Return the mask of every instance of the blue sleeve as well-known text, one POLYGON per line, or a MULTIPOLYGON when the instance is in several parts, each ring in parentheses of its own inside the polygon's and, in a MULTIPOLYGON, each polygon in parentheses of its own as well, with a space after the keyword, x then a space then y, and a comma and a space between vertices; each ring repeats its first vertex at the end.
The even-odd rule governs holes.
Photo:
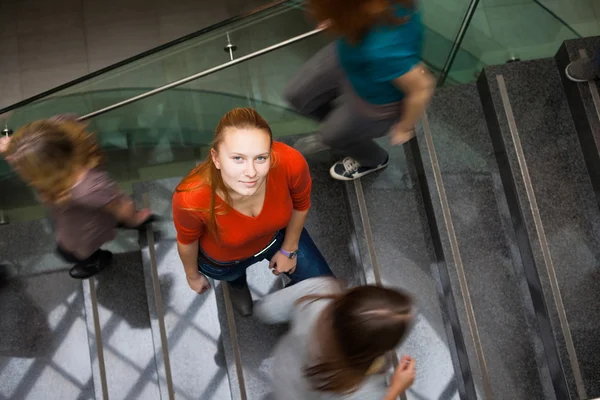
POLYGON ((376 47, 372 49, 373 61, 371 75, 374 80, 378 82, 389 82, 405 74, 421 62, 421 53, 423 30, 419 14, 414 14, 410 20, 401 25, 391 28, 386 28, 381 30, 378 35, 376 47))

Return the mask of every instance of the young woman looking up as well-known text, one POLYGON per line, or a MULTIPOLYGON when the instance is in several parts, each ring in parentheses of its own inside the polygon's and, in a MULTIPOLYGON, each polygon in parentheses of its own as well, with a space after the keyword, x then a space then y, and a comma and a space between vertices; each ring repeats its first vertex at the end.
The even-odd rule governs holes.
POLYGON ((238 108, 230 111, 219 121, 209 155, 206 160, 190 172, 178 186, 173 196, 173 217, 177 232, 178 250, 191 289, 201 294, 210 288, 207 277, 228 282, 235 309, 244 316, 251 315, 253 305, 246 279, 246 268, 264 259, 270 260, 270 268, 275 275, 286 274, 293 284, 308 278, 333 274, 304 227, 310 205, 311 179, 307 163, 301 154, 285 144, 273 141, 270 126, 256 111, 250 108, 238 108))
POLYGON ((389 134, 392 145, 403 144, 414 136, 415 125, 423 113, 434 91, 435 81, 421 61, 421 47, 423 28, 415 0, 309 0, 309 6, 315 18, 320 22, 330 27, 340 38, 320 51, 303 66, 287 87, 285 97, 291 105, 302 113, 319 121, 321 125, 316 134, 299 140, 294 147, 305 154, 330 148, 339 150, 346 157, 331 167, 330 173, 333 178, 340 180, 352 180, 386 167, 389 160, 388 153, 372 139, 389 134))

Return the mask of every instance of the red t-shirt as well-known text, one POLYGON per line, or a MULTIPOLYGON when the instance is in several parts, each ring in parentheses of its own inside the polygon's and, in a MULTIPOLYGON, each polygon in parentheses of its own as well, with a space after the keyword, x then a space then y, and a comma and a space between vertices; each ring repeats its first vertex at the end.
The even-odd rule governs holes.
MULTIPOLYGON (((211 190, 209 186, 201 186, 194 190, 185 192, 175 192, 173 196, 172 208, 175 227, 177 231, 177 240, 183 244, 191 244, 198 240, 203 252, 214 260, 225 262, 244 259, 252 256, 266 247, 277 231, 287 227, 292 215, 292 210, 305 211, 310 207, 310 196, 312 183, 307 162, 299 152, 291 147, 280 142, 274 142, 272 150, 274 154, 273 164, 267 176, 265 197, 262 211, 254 218, 238 212, 227 204, 217 195, 215 206, 225 212, 217 213, 216 219, 219 232, 219 240, 205 228, 210 217, 208 212, 191 210, 188 209, 210 210, 211 190)), ((199 182, 191 182, 189 186, 197 186, 199 182)))

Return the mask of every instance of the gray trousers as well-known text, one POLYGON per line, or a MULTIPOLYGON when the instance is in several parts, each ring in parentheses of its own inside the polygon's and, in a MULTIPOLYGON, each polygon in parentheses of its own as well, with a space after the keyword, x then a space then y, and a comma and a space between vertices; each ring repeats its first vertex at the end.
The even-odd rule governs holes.
POLYGON ((401 102, 382 105, 374 105, 366 102, 357 95, 352 88, 339 64, 335 43, 331 43, 314 55, 300 70, 288 85, 283 96, 300 113, 322 123, 317 133, 322 142, 346 156, 350 156, 364 166, 373 167, 385 162, 388 156, 387 152, 372 139, 387 135, 390 128, 401 117, 401 102))

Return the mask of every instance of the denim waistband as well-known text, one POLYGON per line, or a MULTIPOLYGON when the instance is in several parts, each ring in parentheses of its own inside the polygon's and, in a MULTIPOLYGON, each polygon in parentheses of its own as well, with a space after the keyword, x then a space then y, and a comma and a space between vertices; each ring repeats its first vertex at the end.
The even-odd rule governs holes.
POLYGON ((199 253, 198 258, 210 265, 217 267, 232 267, 242 262, 246 261, 250 259, 259 257, 262 254, 268 250, 276 243, 277 239, 277 231, 267 246, 257 253, 245 259, 227 262, 221 262, 213 259, 204 252, 199 245, 199 253))

